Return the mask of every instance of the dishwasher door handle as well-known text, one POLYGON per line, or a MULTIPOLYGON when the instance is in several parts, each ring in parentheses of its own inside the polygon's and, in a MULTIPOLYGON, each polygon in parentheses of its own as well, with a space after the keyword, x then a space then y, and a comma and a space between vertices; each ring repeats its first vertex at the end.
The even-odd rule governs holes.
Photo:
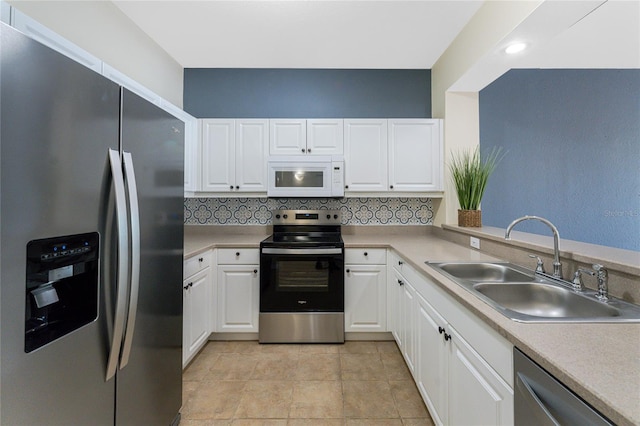
POLYGON ((562 426, 555 418, 547 408, 543 402, 538 396, 534 390, 529 384, 526 377, 521 373, 517 373, 516 378, 516 390, 527 403, 536 417, 536 425, 543 426, 562 426))

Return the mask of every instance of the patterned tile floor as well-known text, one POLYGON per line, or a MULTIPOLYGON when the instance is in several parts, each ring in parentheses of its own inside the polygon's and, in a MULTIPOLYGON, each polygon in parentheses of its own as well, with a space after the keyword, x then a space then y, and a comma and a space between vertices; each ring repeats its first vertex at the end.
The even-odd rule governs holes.
POLYGON ((349 425, 420 425, 433 426, 432 422, 395 342, 347 342, 343 345, 261 345, 256 342, 209 342, 183 373, 183 402, 181 426, 254 425, 349 425))

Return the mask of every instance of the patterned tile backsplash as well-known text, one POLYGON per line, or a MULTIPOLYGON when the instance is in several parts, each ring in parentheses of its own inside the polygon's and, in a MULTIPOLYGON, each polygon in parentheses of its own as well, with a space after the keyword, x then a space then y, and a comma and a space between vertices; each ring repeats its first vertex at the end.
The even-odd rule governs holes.
POLYGON ((325 209, 342 211, 342 225, 419 225, 432 224, 434 214, 432 200, 428 198, 344 198, 340 199, 326 198, 313 198, 307 199, 291 198, 285 199, 263 198, 184 198, 185 225, 269 225, 271 221, 271 211, 281 209, 295 209, 306 210, 325 209))

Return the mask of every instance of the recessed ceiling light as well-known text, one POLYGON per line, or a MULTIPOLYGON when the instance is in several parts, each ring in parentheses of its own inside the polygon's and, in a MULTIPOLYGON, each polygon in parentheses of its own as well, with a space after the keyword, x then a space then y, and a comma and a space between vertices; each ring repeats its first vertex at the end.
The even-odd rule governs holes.
POLYGON ((506 47, 505 52, 505 53, 510 54, 515 54, 520 52, 524 50, 527 46, 527 44, 522 42, 515 42, 517 43, 513 43, 506 47))

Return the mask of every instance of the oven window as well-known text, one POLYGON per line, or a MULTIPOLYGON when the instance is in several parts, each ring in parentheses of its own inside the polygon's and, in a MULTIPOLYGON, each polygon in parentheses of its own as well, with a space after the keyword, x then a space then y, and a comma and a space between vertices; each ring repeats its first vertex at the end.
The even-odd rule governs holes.
POLYGON ((330 262, 325 260, 305 260, 287 261, 283 260, 278 262, 277 271, 277 291, 290 292, 296 291, 315 292, 328 292, 329 282, 330 262))
POLYGON ((324 171, 276 171, 276 179, 275 186, 278 188, 293 188, 297 187, 304 188, 323 188, 323 179, 324 171))

